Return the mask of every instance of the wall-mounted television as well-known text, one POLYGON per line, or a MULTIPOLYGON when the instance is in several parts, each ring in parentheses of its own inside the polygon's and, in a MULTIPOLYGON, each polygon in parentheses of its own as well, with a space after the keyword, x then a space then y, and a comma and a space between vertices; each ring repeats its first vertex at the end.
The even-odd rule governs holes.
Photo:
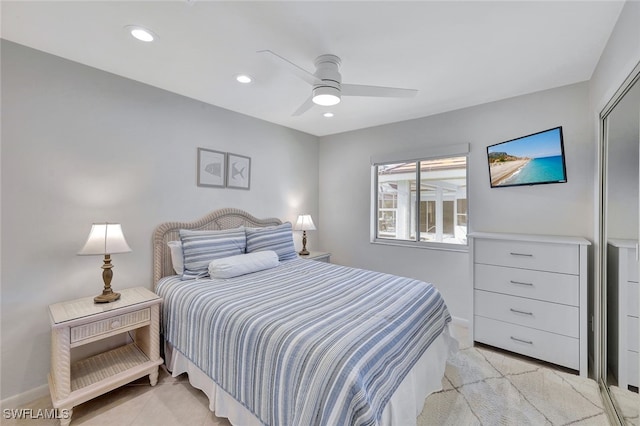
POLYGON ((491 188, 556 183, 563 183, 567 181, 562 127, 558 127, 492 145, 487 147, 487 151, 491 188))

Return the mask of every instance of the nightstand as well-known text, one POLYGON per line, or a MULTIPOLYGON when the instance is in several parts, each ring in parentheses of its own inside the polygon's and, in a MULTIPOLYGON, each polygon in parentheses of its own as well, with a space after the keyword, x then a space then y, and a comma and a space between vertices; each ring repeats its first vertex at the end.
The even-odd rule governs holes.
POLYGON ((299 257, 304 259, 308 259, 330 263, 330 259, 331 253, 328 252, 310 251, 308 255, 299 255, 299 257))
POLYGON ((158 366, 163 362, 159 352, 159 312, 162 299, 154 293, 141 287, 122 290, 120 299, 114 303, 95 304, 92 297, 49 305, 49 311, 52 330, 51 363, 51 371, 49 375, 49 387, 54 408, 68 410, 61 420, 61 425, 66 426, 71 420, 73 407, 146 375, 149 375, 151 386, 155 386, 158 379, 158 366), (126 332, 132 334, 133 342, 79 361, 71 363, 71 349, 126 332))

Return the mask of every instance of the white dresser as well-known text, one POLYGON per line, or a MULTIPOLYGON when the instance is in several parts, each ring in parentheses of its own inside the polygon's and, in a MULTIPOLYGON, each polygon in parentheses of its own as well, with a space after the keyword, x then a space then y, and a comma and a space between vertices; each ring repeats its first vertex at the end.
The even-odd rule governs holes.
POLYGON ((475 232, 469 235, 471 239, 474 314, 472 332, 474 341, 511 351, 579 371, 580 375, 586 377, 588 372, 587 349, 587 249, 591 242, 583 238, 573 237, 475 232))
POLYGON ((627 389, 628 385, 639 387, 639 353, 640 349, 639 338, 639 286, 638 281, 639 265, 636 256, 636 248, 637 240, 609 239, 607 250, 607 305, 608 361, 610 370, 617 378, 619 388, 627 389))

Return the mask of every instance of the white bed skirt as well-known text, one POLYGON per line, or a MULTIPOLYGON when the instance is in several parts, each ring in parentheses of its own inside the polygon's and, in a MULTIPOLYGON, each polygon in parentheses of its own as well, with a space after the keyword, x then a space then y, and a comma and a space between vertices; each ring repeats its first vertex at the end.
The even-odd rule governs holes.
MULTIPOLYGON (((411 370, 395 392, 383 412, 380 426, 415 426, 417 417, 422 410, 426 397, 432 393, 442 389, 442 379, 448 357, 458 349, 458 342, 450 335, 448 325, 443 332, 431 345, 411 370)), ((170 344, 165 342, 165 358, 167 367, 174 378, 183 373, 188 374, 190 384, 204 392, 209 400, 209 409, 219 417, 227 418, 234 426, 263 426, 262 422, 252 413, 240 403, 221 388, 199 368, 178 351, 174 351, 170 344)))

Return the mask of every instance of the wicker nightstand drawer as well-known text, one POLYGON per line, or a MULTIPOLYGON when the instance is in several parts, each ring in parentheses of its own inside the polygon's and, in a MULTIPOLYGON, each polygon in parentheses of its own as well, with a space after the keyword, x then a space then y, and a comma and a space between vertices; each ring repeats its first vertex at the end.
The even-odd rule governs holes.
POLYGON ((85 340, 108 333, 125 328, 129 326, 138 324, 150 321, 150 308, 132 312, 111 318, 82 325, 71 328, 71 333, 70 340, 72 344, 80 341, 85 340))

